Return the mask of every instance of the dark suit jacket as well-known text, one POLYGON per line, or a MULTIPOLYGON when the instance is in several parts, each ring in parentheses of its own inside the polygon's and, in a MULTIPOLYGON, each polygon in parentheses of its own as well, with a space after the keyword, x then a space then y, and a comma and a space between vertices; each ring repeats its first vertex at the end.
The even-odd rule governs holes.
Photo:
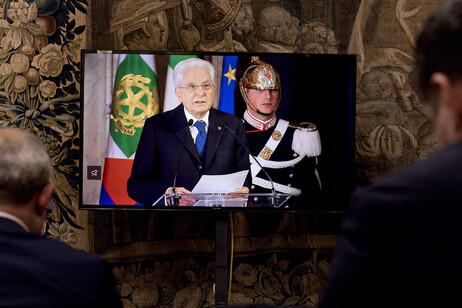
POLYGON ((102 258, 70 247, 63 243, 37 234, 28 233, 14 221, 0 217, 0 307, 122 307, 119 296, 116 291, 114 279, 110 265, 102 258))
POLYGON ((244 126, 242 120, 230 114, 211 108, 210 113, 205 152, 202 161, 188 128, 183 106, 181 103, 176 109, 156 115, 146 120, 140 139, 134 161, 131 174, 127 184, 129 196, 141 204, 152 205, 168 188, 173 186, 174 175, 180 155, 182 141, 186 133, 185 144, 175 186, 192 190, 202 175, 220 175, 249 169, 249 156, 245 149, 231 132, 225 128, 224 124, 236 133, 242 142, 247 143, 244 126))
POLYGON ((462 142, 450 146, 427 159, 417 163, 402 171, 384 178, 369 186, 354 193, 349 212, 343 223, 341 235, 328 280, 321 308, 332 307, 460 307, 460 298, 462 267, 462 142))

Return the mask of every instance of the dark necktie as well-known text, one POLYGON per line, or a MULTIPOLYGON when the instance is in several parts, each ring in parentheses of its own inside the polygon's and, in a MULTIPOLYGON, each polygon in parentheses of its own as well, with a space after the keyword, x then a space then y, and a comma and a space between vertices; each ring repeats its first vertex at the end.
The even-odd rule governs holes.
POLYGON ((202 155, 205 144, 206 138, 205 126, 205 122, 203 121, 195 121, 197 122, 193 125, 198 129, 199 132, 196 138, 196 146, 200 155, 202 155))

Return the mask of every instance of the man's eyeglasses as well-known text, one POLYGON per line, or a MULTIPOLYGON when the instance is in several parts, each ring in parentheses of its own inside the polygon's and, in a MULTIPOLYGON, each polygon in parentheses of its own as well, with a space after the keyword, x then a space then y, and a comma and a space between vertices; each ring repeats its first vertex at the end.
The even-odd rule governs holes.
POLYGON ((202 87, 203 90, 206 91, 210 90, 215 85, 210 83, 199 84, 201 85, 191 83, 184 87, 180 87, 178 88, 184 89, 189 92, 194 93, 200 88, 198 87, 202 87))

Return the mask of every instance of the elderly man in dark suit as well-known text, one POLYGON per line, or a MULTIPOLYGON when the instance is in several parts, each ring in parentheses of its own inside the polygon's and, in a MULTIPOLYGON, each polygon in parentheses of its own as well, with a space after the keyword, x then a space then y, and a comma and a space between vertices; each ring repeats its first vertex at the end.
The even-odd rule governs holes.
MULTIPOLYGON (((175 188, 177 194, 190 193, 202 175, 221 175, 240 171, 249 170, 249 157, 243 144, 247 143, 244 126, 241 120, 234 116, 212 108, 212 104, 215 90, 214 71, 213 65, 209 62, 198 58, 190 58, 180 62, 175 66, 174 73, 175 93, 181 105, 170 111, 156 115, 146 120, 138 146, 131 174, 127 184, 129 196, 143 205, 153 205, 164 193, 171 194, 177 169, 178 169, 175 188), (176 167, 180 160, 179 168, 176 167)), ((192 197, 183 195, 179 201, 179 206, 191 206, 196 202, 192 197)), ((242 187, 236 187, 235 193, 248 193, 248 184, 242 187)))
POLYGON ((324 296, 319 307, 459 307, 462 270, 462 229, 461 225, 462 209, 462 0, 444 2, 428 19, 417 41, 416 57, 418 77, 423 99, 428 101, 429 113, 435 127, 435 132, 443 147, 439 152, 395 174, 389 175, 367 187, 358 190, 352 198, 350 210, 344 221, 338 247, 333 261, 324 296))
POLYGON ((50 208, 50 199, 53 192, 53 185, 51 181, 52 169, 49 156, 37 137, 20 129, 2 128, 0 134, 0 307, 122 307, 120 299, 115 288, 114 278, 109 263, 97 256, 74 249, 59 241, 41 236, 46 215, 50 208))

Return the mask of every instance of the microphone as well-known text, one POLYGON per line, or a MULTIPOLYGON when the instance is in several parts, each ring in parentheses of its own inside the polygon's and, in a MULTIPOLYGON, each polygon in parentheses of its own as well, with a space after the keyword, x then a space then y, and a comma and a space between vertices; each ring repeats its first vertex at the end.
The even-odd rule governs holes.
POLYGON ((176 168, 173 181, 172 192, 171 196, 169 197, 170 203, 173 206, 178 206, 180 197, 176 192, 176 180, 179 169, 180 164, 185 143, 185 140, 190 127, 193 123, 193 119, 190 119, 187 124, 186 130, 182 141, 180 152, 176 168))
POLYGON ((220 121, 223 127, 224 127, 230 131, 236 138, 239 142, 245 149, 248 153, 259 166, 263 172, 264 172, 271 184, 271 192, 272 196, 270 198, 272 207, 279 207, 279 196, 277 196, 275 189, 274 183, 270 176, 260 163, 250 151, 248 148, 237 135, 237 134, 222 121, 220 121))

